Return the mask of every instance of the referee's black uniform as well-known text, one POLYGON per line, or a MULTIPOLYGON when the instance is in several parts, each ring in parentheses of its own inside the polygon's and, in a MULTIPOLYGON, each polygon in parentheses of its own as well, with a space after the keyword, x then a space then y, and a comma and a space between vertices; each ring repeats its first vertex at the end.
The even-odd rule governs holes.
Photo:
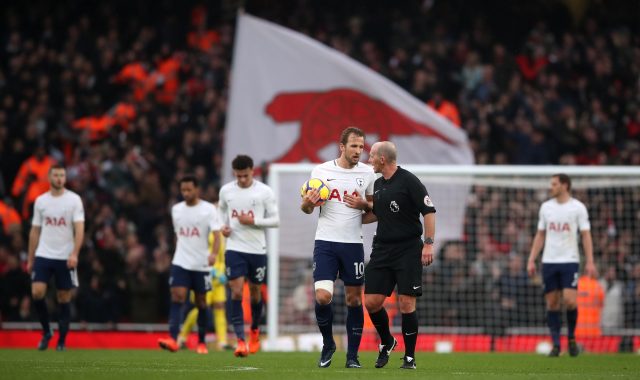
POLYGON ((425 187, 414 174, 398 166, 396 172, 387 180, 383 177, 378 178, 374 183, 373 212, 377 217, 378 223, 371 256, 365 271, 365 294, 383 294, 389 297, 397 284, 399 294, 419 297, 422 293, 422 264, 421 260, 423 244, 421 237, 423 233, 423 228, 420 217, 436 211, 425 187))

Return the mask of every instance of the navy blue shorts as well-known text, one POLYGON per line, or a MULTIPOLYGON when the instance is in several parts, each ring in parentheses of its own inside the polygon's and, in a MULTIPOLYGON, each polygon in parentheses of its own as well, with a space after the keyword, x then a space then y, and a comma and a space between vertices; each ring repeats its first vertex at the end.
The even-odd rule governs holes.
POLYGON ((227 275, 227 277, 231 280, 241 277, 246 277, 252 284, 262 284, 266 282, 267 255, 263 254, 254 254, 235 251, 231 250, 227 250, 225 254, 225 260, 227 275))
POLYGON ((544 286, 544 294, 555 290, 570 289, 577 289, 577 286, 579 274, 579 263, 542 263, 542 271, 544 286))
POLYGON ((184 287, 188 289, 192 289, 195 293, 203 294, 212 289, 211 277, 209 272, 188 270, 176 265, 171 264, 169 283, 170 287, 184 287))
POLYGON ((340 277, 346 286, 361 286, 364 282, 364 251, 362 243, 345 243, 316 240, 313 255, 313 273, 314 281, 329 280, 334 281, 340 277))
POLYGON ((52 275, 55 279, 56 289, 61 290, 68 290, 78 286, 78 278, 76 269, 69 269, 67 266, 67 260, 61 260, 39 257, 35 257, 33 268, 31 276, 33 282, 41 282, 48 283, 52 275))

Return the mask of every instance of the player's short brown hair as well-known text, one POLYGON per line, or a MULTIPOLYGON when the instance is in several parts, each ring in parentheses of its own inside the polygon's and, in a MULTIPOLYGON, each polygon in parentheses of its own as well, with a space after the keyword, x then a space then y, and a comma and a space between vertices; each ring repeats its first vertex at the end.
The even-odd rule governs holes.
POLYGON ((67 171, 66 170, 65 166, 59 163, 54 163, 56 164, 51 165, 48 172, 50 173, 54 170, 58 170, 58 169, 67 171))
POLYGON ((341 134, 340 139, 340 143, 344 145, 346 145, 351 134, 355 134, 356 136, 365 138, 365 133, 360 129, 356 127, 351 126, 344 129, 341 134))
POLYGON ((570 191, 571 189, 571 181, 570 177, 566 174, 562 173, 557 173, 559 174, 555 174, 551 177, 559 178, 558 179, 561 184, 563 184, 567 185, 567 191, 570 191))

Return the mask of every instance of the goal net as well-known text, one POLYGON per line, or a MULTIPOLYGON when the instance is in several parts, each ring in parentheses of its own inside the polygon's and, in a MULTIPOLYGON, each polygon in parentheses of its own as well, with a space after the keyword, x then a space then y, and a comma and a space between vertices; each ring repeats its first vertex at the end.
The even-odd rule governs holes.
MULTIPOLYGON (((640 168, 616 167, 448 166, 403 166, 418 176, 427 188, 436 207, 436 262, 423 270, 424 294, 416 302, 420 328, 419 350, 454 351, 537 351, 543 353, 550 349, 541 277, 529 278, 526 273, 526 262, 537 225, 539 205, 548 198, 550 176, 561 171, 572 178, 572 195, 588 206, 599 278, 592 281, 585 277, 579 279, 579 303, 578 340, 588 352, 611 352, 637 349, 640 329, 640 181, 640 168)), ((314 164, 277 164, 270 167, 269 182, 278 197, 281 220, 280 228, 269 232, 269 301, 267 321, 269 341, 272 345, 283 337, 313 336, 318 331, 315 323, 312 266, 313 243, 318 214, 306 215, 299 210, 299 187, 308 178, 314 164)), ((343 334, 346 315, 343 284, 337 280, 334 298, 334 334, 343 334)), ((394 333, 400 331, 400 317, 395 298, 391 296, 386 304, 394 333)), ((371 239, 376 228, 373 223, 363 228, 366 261, 371 251, 371 239)), ((374 330, 365 322, 363 349, 376 347, 374 330)), ((292 349, 305 349, 294 341, 292 349)))

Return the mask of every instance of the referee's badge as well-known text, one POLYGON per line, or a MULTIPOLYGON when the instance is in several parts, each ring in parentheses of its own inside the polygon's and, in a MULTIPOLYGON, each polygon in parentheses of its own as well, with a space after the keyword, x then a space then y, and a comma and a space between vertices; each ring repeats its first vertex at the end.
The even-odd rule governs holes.
POLYGON ((426 195, 424 198, 424 204, 429 207, 434 207, 433 203, 430 198, 429 195, 426 195))
POLYGON ((390 206, 390 210, 395 213, 399 212, 400 211, 400 207, 399 206, 396 202, 397 201, 391 201, 390 206))

